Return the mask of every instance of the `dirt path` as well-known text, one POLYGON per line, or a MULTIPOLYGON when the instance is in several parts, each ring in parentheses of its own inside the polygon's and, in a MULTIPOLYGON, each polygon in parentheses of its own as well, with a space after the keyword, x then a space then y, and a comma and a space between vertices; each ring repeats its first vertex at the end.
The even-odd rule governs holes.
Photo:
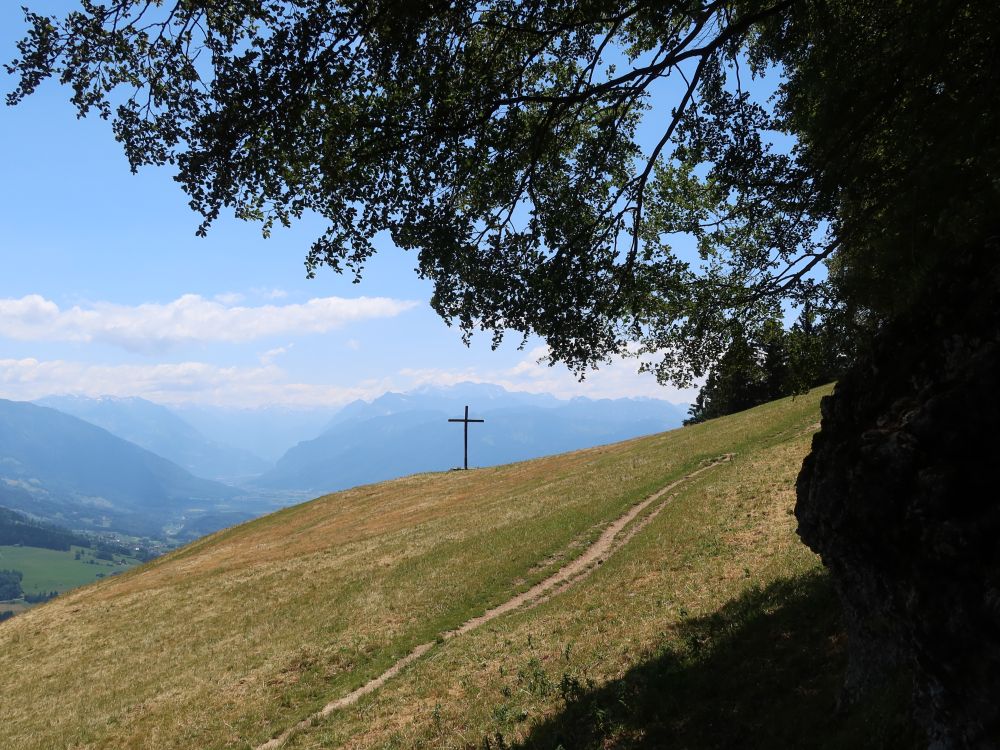
POLYGON ((325 705, 322 709, 299 722, 260 746, 255 750, 274 750, 284 744, 293 734, 313 726, 314 722, 356 702, 362 697, 376 690, 432 648, 435 644, 469 632, 492 620, 521 607, 531 608, 562 592, 588 575, 609 556, 625 544, 657 515, 672 496, 668 497, 637 523, 623 533, 621 532, 644 511, 682 483, 732 458, 733 454, 725 455, 669 484, 633 506, 604 530, 598 539, 579 556, 526 591, 466 622, 456 629, 444 633, 439 640, 418 645, 409 653, 394 663, 388 670, 352 692, 325 705))

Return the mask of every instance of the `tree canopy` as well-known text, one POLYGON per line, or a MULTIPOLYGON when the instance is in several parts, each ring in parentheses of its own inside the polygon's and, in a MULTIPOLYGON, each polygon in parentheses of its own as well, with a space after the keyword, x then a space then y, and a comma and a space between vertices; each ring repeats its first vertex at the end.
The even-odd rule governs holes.
POLYGON ((411 3, 308 0, 81 0, 80 9, 55 19, 27 12, 29 30, 8 70, 19 78, 7 101, 15 104, 51 76, 66 84, 81 115, 94 111, 109 120, 133 167, 170 164, 206 230, 224 209, 269 229, 315 211, 329 224, 305 258, 309 274, 324 265, 360 276, 376 235, 386 231, 398 247, 417 252, 417 271, 434 282, 433 308, 465 332, 540 334, 554 358, 580 371, 614 353, 653 354, 657 376, 684 384, 705 373, 738 337, 821 289, 844 328, 872 329, 907 305, 944 248, 986 236, 998 205, 997 46, 991 36, 1000 15, 995 2, 940 0, 915 4, 877 0, 625 0, 505 0, 411 3), (683 236, 696 245, 700 259, 678 252, 683 236), (822 262, 831 276, 818 286, 809 275, 822 262))
POLYGON ((815 313, 810 304, 806 304, 797 321, 787 331, 778 318, 765 321, 758 329, 746 331, 736 330, 726 350, 712 367, 684 424, 692 424, 740 411, 834 381, 848 367, 851 357, 849 337, 836 327, 837 316, 830 315, 823 319, 815 313))

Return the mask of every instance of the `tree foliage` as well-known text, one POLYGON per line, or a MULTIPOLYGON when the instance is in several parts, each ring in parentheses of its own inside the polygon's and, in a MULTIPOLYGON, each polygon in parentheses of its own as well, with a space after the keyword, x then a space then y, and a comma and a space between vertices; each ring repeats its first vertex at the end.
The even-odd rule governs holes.
POLYGON ((729 347, 711 368, 685 423, 692 424, 744 410, 783 397, 801 393, 808 389, 834 381, 845 370, 852 358, 849 338, 837 327, 835 315, 819 316, 808 303, 792 327, 786 331, 779 319, 773 318, 752 331, 740 330, 733 333, 729 347))
POLYGON ((55 598, 58 596, 58 591, 53 590, 48 592, 28 593, 24 594, 24 601, 29 604, 43 603, 55 598))
POLYGON ((21 585, 23 575, 21 571, 4 569, 0 571, 0 600, 11 600, 20 598, 23 593, 21 585))
POLYGON ((377 233, 387 230, 398 247, 418 252, 419 273, 435 282, 434 308, 468 334, 481 327, 499 339, 508 330, 542 335, 556 358, 579 370, 637 341, 665 356, 662 372, 685 381, 717 356, 725 339, 721 319, 737 313, 751 319, 774 290, 805 246, 810 249, 817 221, 803 205, 809 189, 788 155, 772 152, 759 131, 782 128, 775 116, 732 87, 757 24, 786 12, 791 2, 644 4, 589 2, 332 3, 316 0, 285 2, 155 2, 123 0, 100 5, 88 1, 61 20, 29 14, 30 31, 10 69, 21 78, 8 100, 15 103, 51 75, 70 85, 79 111, 108 117, 133 166, 172 163, 206 229, 224 208, 269 228, 316 211, 330 224, 308 253, 309 273, 322 264, 359 274, 377 233), (652 89, 664 82, 675 99, 673 108, 658 105, 654 115, 662 123, 655 144, 643 146, 636 130, 651 104, 652 89), (685 232, 697 236, 709 267, 700 272, 675 254, 667 238, 685 232), (750 178, 739 195, 731 198, 733 180, 750 178), (734 122, 742 134, 731 139, 726 133, 734 122))
POLYGON ((85 547, 92 546, 89 539, 63 528, 33 520, 15 511, 0 507, 0 545, 19 545, 67 551, 74 545, 85 547))
POLYGON ((7 100, 15 104, 51 76, 70 86, 79 111, 108 117, 133 166, 172 164, 206 230, 224 209, 269 228, 315 211, 329 224, 306 256, 309 274, 323 265, 358 275, 373 252, 376 233, 387 232, 398 247, 416 252, 418 272, 435 283, 434 308, 469 335, 475 330, 541 335, 555 359, 581 370, 615 353, 656 354, 652 368, 661 379, 690 384, 736 344, 734 331, 759 331, 786 303, 801 304, 811 290, 808 272, 829 262, 832 289, 854 331, 870 331, 905 307, 945 249, 960 239, 966 247, 992 232, 998 202, 997 46, 993 38, 1000 11, 990 0, 934 0, 917 4, 876 0, 675 0, 659 3, 606 0, 504 0, 410 3, 309 0, 82 0, 80 9, 57 19, 28 13, 29 31, 9 69, 20 78, 7 100), (681 236, 695 243, 699 257, 684 254, 681 236), (780 82, 771 96, 760 81, 780 82))

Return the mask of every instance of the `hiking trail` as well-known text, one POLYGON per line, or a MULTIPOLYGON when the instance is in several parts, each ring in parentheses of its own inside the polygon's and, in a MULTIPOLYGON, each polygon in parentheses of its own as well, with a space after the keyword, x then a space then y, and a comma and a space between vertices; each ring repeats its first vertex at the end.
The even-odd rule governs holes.
POLYGON ((486 623, 514 610, 534 607, 561 593, 580 580, 585 578, 611 555, 623 546, 664 508, 673 495, 669 496, 638 522, 626 529, 640 514, 681 484, 733 458, 734 454, 727 453, 665 486, 631 507, 607 526, 597 539, 577 557, 543 580, 521 593, 467 621, 454 630, 446 631, 436 640, 418 645, 384 672, 350 693, 326 704, 323 708, 284 730, 281 734, 258 746, 255 750, 277 750, 294 734, 310 727, 333 712, 357 702, 360 698, 376 690, 439 643, 474 630, 486 623))

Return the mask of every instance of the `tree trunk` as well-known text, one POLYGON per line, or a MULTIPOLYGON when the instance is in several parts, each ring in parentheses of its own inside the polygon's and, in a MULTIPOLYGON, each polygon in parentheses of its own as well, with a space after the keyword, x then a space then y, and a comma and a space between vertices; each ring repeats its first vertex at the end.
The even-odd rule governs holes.
POLYGON ((1000 438, 1000 247, 995 239, 984 251, 955 254, 933 278, 921 301, 881 332, 871 350, 822 403, 823 424, 798 479, 796 513, 801 539, 823 557, 842 599, 851 657, 841 701, 849 704, 878 686, 887 669, 904 664, 914 673, 914 710, 926 728, 932 749, 1000 747, 1000 438))

